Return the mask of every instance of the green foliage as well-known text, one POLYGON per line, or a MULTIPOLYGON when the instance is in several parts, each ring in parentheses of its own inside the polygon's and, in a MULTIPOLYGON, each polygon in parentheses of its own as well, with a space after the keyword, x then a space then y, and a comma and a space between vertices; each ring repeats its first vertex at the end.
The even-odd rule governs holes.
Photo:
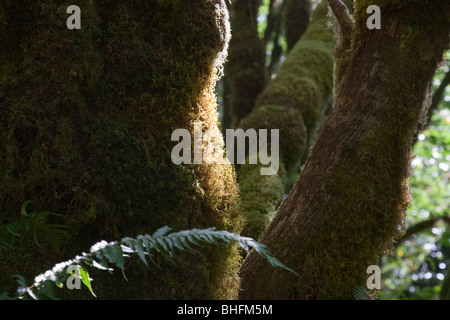
POLYGON ((356 300, 374 300, 364 288, 364 286, 362 285, 358 286, 355 286, 354 289, 354 295, 356 300))
MULTIPOLYGON (((73 32, 65 27, 67 5, 60 2, 38 1, 25 11, 23 2, 6 2, 0 14, 8 28, 0 34, 0 175, 2 179, 0 190, 0 223, 15 221, 14 215, 20 208, 22 199, 32 199, 39 208, 48 208, 63 215, 72 233, 60 254, 47 250, 38 252, 28 245, 19 253, 9 251, 0 267, 0 287, 6 287, 13 270, 20 270, 27 279, 48 268, 48 264, 64 260, 101 239, 120 239, 128 234, 137 235, 167 224, 177 230, 212 227, 239 233, 242 227, 235 173, 231 165, 176 165, 171 162, 172 132, 179 127, 193 131, 193 121, 202 119, 204 130, 217 127, 215 94, 213 87, 226 54, 229 37, 228 13, 222 0, 204 1, 125 1, 113 5, 109 2, 82 0, 77 3, 83 10, 83 32, 73 32)), ((151 291, 146 298, 225 298, 237 293, 240 256, 233 247, 228 251, 208 252, 200 259, 189 258, 185 260, 187 267, 161 274, 150 270, 138 279, 130 269, 128 291, 115 292, 107 287, 97 289, 96 294, 109 299, 133 298, 144 287, 170 288, 163 293, 151 291), (190 273, 197 273, 197 279, 210 279, 209 283, 201 286, 191 285, 190 273)))
MULTIPOLYGON (((450 216, 450 185, 449 181, 450 175, 449 167, 450 159, 450 86, 447 86, 444 95, 444 99, 432 116, 431 122, 426 129, 418 134, 418 139, 414 147, 415 159, 411 162, 414 170, 411 182, 412 195, 413 201, 408 209, 407 220, 408 229, 422 223, 436 221, 436 223, 430 223, 427 228, 413 234, 396 247, 395 255, 383 258, 383 274, 384 284, 379 298, 386 299, 438 299, 444 276, 449 277, 450 253, 450 228, 443 218, 450 216)), ((435 90, 439 87, 441 81, 449 70, 449 61, 447 57, 447 62, 438 72, 434 81, 435 90)))
MULTIPOLYGON (((265 245, 247 237, 225 231, 216 231, 215 228, 186 230, 168 234, 171 229, 166 226, 159 229, 152 235, 140 235, 136 238, 125 237, 119 241, 108 242, 102 241, 95 244, 90 248, 90 252, 77 256, 73 259, 57 264, 51 269, 37 276, 33 285, 27 286, 24 278, 19 275, 15 276, 20 286, 14 299, 25 299, 30 297, 35 300, 42 299, 56 299, 53 284, 60 288, 62 288, 70 276, 78 277, 95 297, 91 284, 91 279, 87 269, 92 268, 113 272, 112 266, 124 270, 124 258, 130 256, 127 254, 136 254, 144 264, 148 266, 147 256, 154 265, 159 266, 153 258, 153 253, 157 252, 176 266, 176 250, 202 255, 196 248, 212 244, 217 245, 224 244, 229 245, 233 242, 238 243, 247 253, 252 248, 263 257, 274 267, 280 267, 297 275, 295 271, 287 267, 273 256, 265 245), (74 266, 79 273, 68 272, 69 266, 74 266)), ((6 292, 0 295, 0 299, 10 299, 6 292)))
POLYGON ((15 222, 0 225, 0 251, 7 249, 14 249, 17 242, 34 242, 38 247, 42 247, 39 240, 44 241, 53 249, 57 251, 67 238, 68 236, 68 227, 64 225, 51 223, 49 220, 50 216, 61 217, 61 215, 47 211, 42 211, 38 212, 34 208, 31 212, 27 212, 28 208, 33 205, 33 201, 25 201, 21 208, 21 219, 15 222))

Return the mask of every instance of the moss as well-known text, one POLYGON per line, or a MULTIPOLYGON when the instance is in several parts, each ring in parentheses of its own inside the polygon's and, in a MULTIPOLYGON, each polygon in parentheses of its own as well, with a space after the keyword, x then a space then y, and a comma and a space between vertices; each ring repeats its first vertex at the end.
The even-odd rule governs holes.
MULTIPOLYGON (((240 126, 244 131, 251 128, 256 130, 263 129, 271 130, 274 129, 279 129, 279 142, 280 154, 283 158, 283 163, 290 168, 294 167, 300 160, 305 151, 307 140, 307 134, 303 120, 300 114, 293 109, 288 107, 277 105, 271 105, 269 104, 257 109, 249 115, 241 122, 240 126)), ((244 178, 240 175, 241 182, 244 178)))
POLYGON ((406 208, 411 200, 408 182, 410 176, 411 147, 414 133, 424 114, 424 101, 435 71, 448 47, 448 35, 450 31, 450 4, 446 1, 438 1, 433 3, 397 1, 398 7, 386 2, 378 2, 382 7, 382 31, 367 29, 365 22, 367 1, 358 1, 355 10, 355 29, 352 35, 352 44, 341 76, 335 84, 335 108, 323 125, 311 156, 290 196, 285 200, 269 230, 265 232, 262 240, 282 262, 301 273, 301 278, 297 280, 290 275, 267 268, 256 259, 248 256, 241 271, 244 298, 261 299, 289 299, 354 299, 353 286, 366 283, 366 267, 376 263, 381 254, 391 252, 393 242, 404 230, 406 208), (254 279, 250 274, 252 270, 259 270, 258 279, 254 279), (264 284, 259 278, 275 280, 264 284), (361 74, 370 75, 361 82, 361 74))
MULTIPOLYGON (((47 2, 11 4, 1 13, 7 17, 9 29, 0 39, 1 108, 0 169, 2 180, 0 187, 0 203, 3 219, 14 221, 24 200, 32 199, 39 208, 63 214, 67 225, 71 226, 72 236, 61 254, 40 251, 24 254, 24 259, 1 260, 2 287, 11 281, 11 274, 20 273, 28 278, 51 267, 55 263, 85 251, 95 242, 152 232, 165 224, 176 230, 207 227, 239 232, 242 226, 235 174, 231 165, 173 165, 170 155, 174 143, 170 140, 173 130, 183 128, 193 131, 193 121, 202 120, 205 130, 217 126, 214 87, 218 71, 226 56, 229 37, 228 13, 223 1, 134 1, 115 4, 85 0, 78 3, 83 13, 81 32, 66 29, 66 6, 55 1, 47 2)), ((175 268, 163 263, 162 270, 143 270, 138 266, 130 265, 126 272, 129 280, 126 284, 120 276, 98 275, 93 289, 99 297, 107 299, 198 299, 230 297, 237 293, 237 272, 240 257, 235 248, 226 249, 204 249, 204 257, 182 256, 181 267, 175 268)), ((79 297, 88 298, 82 293, 70 292, 65 298, 79 297)))
POLYGON ((257 15, 261 0, 237 0, 232 2, 231 17, 232 39, 231 37, 228 61, 226 65, 226 72, 230 85, 230 110, 234 118, 236 124, 253 109, 256 97, 264 89, 266 81, 265 57, 265 51, 263 41, 259 37, 257 26, 257 15))
MULTIPOLYGON (((401 236, 405 229, 405 213, 411 199, 408 183, 410 172, 411 149, 413 133, 422 116, 422 102, 426 92, 426 88, 441 58, 442 53, 448 46, 448 33, 450 22, 448 18, 438 22, 439 28, 435 28, 437 16, 436 12, 442 10, 443 2, 435 5, 419 4, 413 1, 386 4, 370 2, 370 4, 380 4, 386 24, 397 23, 396 34, 399 39, 389 49, 383 52, 383 57, 377 63, 382 65, 387 61, 403 61, 386 68, 381 67, 376 77, 382 78, 380 89, 391 99, 383 107, 378 120, 382 125, 368 136, 351 145, 345 145, 339 157, 343 159, 338 166, 333 168, 334 175, 328 179, 328 199, 319 210, 322 222, 321 230, 333 230, 333 232, 322 232, 324 236, 307 247, 308 252, 328 252, 314 259, 314 267, 320 271, 320 287, 326 299, 334 299, 344 297, 352 297, 352 285, 363 282, 367 266, 375 264, 379 255, 391 252, 395 239, 401 236), (401 85, 402 79, 416 79, 407 86, 401 85), (400 11, 400 5, 402 14, 394 20, 389 20, 400 11), (414 71, 409 66, 415 65, 414 71), (430 51, 430 46, 436 50, 430 51)), ((358 59, 367 48, 372 48, 376 34, 370 32, 365 26, 366 17, 365 10, 367 3, 359 0, 355 7, 356 30, 353 41, 352 52, 344 72, 356 82, 358 59)), ((312 285, 309 281, 298 286, 298 295, 303 297, 312 285)), ((361 117, 368 113, 369 107, 360 107, 361 117)), ((312 297, 320 298, 320 292, 313 292, 312 297)), ((305 264, 303 270, 307 274, 309 267, 305 264)))
POLYGON ((399 155, 383 145, 384 140, 376 142, 369 140, 351 148, 346 148, 341 156, 345 160, 337 167, 333 168, 333 174, 327 181, 327 194, 317 207, 321 222, 318 233, 323 236, 311 238, 310 242, 305 244, 305 253, 302 274, 305 280, 297 288, 297 296, 302 297, 309 297, 315 299, 339 299, 347 297, 353 297, 353 285, 366 282, 364 276, 367 267, 376 263, 378 255, 389 252, 393 244, 393 239, 398 238, 404 230, 405 213, 410 200, 405 176, 400 176, 396 168, 389 164, 395 162, 399 155), (361 185, 361 181, 365 181, 363 188, 354 188, 361 185), (383 157, 371 156, 374 154, 383 154, 383 157), (315 252, 320 252, 319 256, 311 256, 315 252), (373 168, 379 168, 374 175, 373 168), (312 276, 311 272, 317 275, 312 276))
POLYGON ((253 238, 257 240, 273 218, 279 205, 283 199, 283 180, 281 175, 260 175, 260 165, 244 164, 240 166, 239 174, 242 205, 246 224, 242 234, 253 238))
MULTIPOLYGON (((333 69, 332 52, 334 42, 332 32, 325 28, 326 12, 322 3, 315 11, 313 20, 304 36, 291 51, 275 80, 261 93, 256 102, 255 114, 259 108, 269 105, 291 108, 297 112, 298 116, 292 119, 296 119, 301 116, 305 125, 303 130, 307 131, 308 135, 314 136, 319 124, 324 116, 325 110, 332 93, 332 73, 333 69)), ((284 136, 282 140, 286 140, 290 144, 294 145, 300 141, 294 136, 284 136)), ((283 153, 283 159, 295 159, 299 155, 283 153)), ((287 169, 291 170, 296 161, 285 163, 287 169)), ((276 124, 268 126, 275 127, 281 123, 274 116, 273 120, 276 124)), ((301 147, 307 149, 309 145, 301 147)), ((283 127, 278 127, 281 131, 283 127)))
MULTIPOLYGON (((304 35, 291 51, 275 79, 258 97, 255 104, 255 109, 242 120, 239 126, 246 129, 250 128, 275 129, 280 129, 280 157, 287 172, 298 172, 309 154, 309 149, 313 145, 318 129, 328 107, 332 94, 333 80, 332 76, 333 68, 332 52, 334 44, 333 33, 326 26, 327 5, 323 1, 314 12, 313 19, 304 35)), ((254 216, 250 221, 258 221, 256 226, 247 225, 247 228, 260 230, 262 221, 266 222, 268 218, 273 216, 272 207, 272 198, 268 197, 266 205, 262 204, 257 208, 266 206, 267 211, 255 210, 262 216, 258 218, 248 205, 244 210, 244 216, 254 216)), ((239 176, 239 185, 251 184, 253 182, 246 182, 247 176, 239 176)), ((279 193, 278 198, 283 196, 284 192, 278 188, 278 181, 274 180, 275 184, 273 188, 279 193)), ((248 189, 242 189, 242 198, 251 198, 245 194, 248 189)), ((264 194, 264 190, 260 190, 260 194, 264 194)), ((258 193, 252 190, 252 194, 258 193)))

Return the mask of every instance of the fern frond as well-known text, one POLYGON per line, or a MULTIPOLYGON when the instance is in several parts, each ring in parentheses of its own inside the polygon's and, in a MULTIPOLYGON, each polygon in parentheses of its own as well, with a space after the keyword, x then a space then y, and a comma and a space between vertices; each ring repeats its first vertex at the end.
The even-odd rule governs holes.
POLYGON ((6 240, 0 241, 0 249, 11 248, 15 248, 15 242, 20 239, 22 242, 33 241, 38 247, 42 247, 40 241, 45 241, 55 250, 59 250, 60 247, 68 237, 68 227, 64 225, 49 223, 47 219, 51 216, 57 216, 61 217, 62 215, 47 211, 43 211, 39 212, 35 211, 27 212, 27 208, 34 203, 28 200, 22 204, 20 212, 21 216, 20 220, 7 224, 0 225, 0 235, 6 240))
POLYGON ((358 285, 360 286, 355 286, 353 292, 354 290, 354 296, 356 300, 373 300, 373 299, 365 289, 363 285, 358 285))
POLYGON ((297 275, 295 271, 287 267, 273 256, 265 245, 257 242, 251 238, 224 231, 216 231, 215 228, 186 230, 168 234, 171 229, 167 226, 157 230, 153 235, 140 235, 135 239, 127 237, 120 240, 111 242, 101 241, 92 246, 89 253, 85 253, 70 260, 57 264, 52 269, 36 277, 33 286, 26 287, 22 277, 18 291, 19 295, 15 298, 22 299, 27 295, 34 299, 54 297, 53 292, 47 292, 49 280, 61 288, 69 276, 66 271, 69 266, 74 265, 84 270, 83 282, 91 292, 90 279, 84 266, 90 266, 98 269, 112 271, 109 264, 124 270, 124 257, 128 257, 127 253, 134 253, 148 266, 147 257, 156 265, 151 252, 156 251, 169 261, 175 264, 176 251, 183 251, 195 254, 202 254, 195 247, 212 244, 217 245, 229 245, 234 242, 238 243, 247 252, 252 248, 261 255, 274 267, 280 267, 297 275))

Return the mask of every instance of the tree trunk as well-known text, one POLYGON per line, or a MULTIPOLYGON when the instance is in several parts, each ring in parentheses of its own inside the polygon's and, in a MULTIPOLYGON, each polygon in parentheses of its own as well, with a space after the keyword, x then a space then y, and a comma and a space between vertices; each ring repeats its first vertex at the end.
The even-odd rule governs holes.
POLYGON ((450 4, 446 1, 436 1, 431 4, 412 0, 394 4, 389 1, 359 1, 355 2, 354 23, 352 29, 344 28, 341 46, 336 50, 335 107, 321 128, 316 144, 293 190, 281 206, 275 218, 260 240, 269 246, 276 257, 300 274, 300 279, 281 269, 274 269, 253 253, 248 256, 241 270, 242 286, 241 299, 352 299, 354 285, 366 284, 366 267, 376 263, 378 255, 391 248, 393 239, 399 236, 404 229, 405 211, 409 202, 408 179, 410 175, 411 146, 414 132, 419 122, 425 120, 427 90, 448 43, 450 28, 450 4), (382 13, 381 30, 369 30, 366 25, 366 8, 373 4, 379 5, 382 13))
POLYGON ((315 10, 310 24, 307 31, 302 38, 290 52, 274 81, 258 96, 254 110, 241 121, 240 127, 244 129, 279 129, 280 139, 280 174, 273 176, 260 176, 260 166, 252 165, 243 165, 238 169, 239 175, 239 183, 244 214, 247 222, 244 232, 251 237, 258 238, 270 222, 283 199, 285 191, 285 185, 291 172, 298 173, 308 155, 332 97, 333 79, 333 60, 332 55, 334 44, 333 32, 326 27, 327 15, 327 6, 323 1, 315 10))
POLYGON ((301 37, 305 32, 309 23, 310 16, 311 10, 311 0, 287 0, 283 10, 283 20, 285 27, 286 39, 288 51, 292 49, 301 37))
POLYGON ((231 127, 235 127, 243 117, 250 113, 254 105, 256 98, 264 88, 266 82, 265 59, 266 57, 263 42, 258 33, 257 24, 258 10, 261 4, 261 0, 234 0, 231 6, 231 16, 230 20, 232 31, 232 37, 230 43, 228 62, 226 65, 227 80, 229 80, 230 92, 230 110, 233 117, 231 127))
MULTIPOLYGON (((81 30, 66 29, 67 6, 57 1, 1 1, 0 66, 0 202, 2 220, 13 221, 20 219, 20 205, 26 200, 32 200, 37 208, 63 214, 65 223, 71 228, 71 237, 60 253, 27 245, 2 255, 0 267, 2 289, 10 283, 15 287, 12 275, 17 272, 28 279, 83 251, 88 251, 91 245, 102 239, 109 241, 154 231, 166 224, 175 230, 214 227, 239 233, 241 224, 237 186, 232 165, 175 165, 171 159, 171 149, 177 143, 170 140, 174 129, 186 129, 193 133, 193 121, 202 121, 204 130, 217 128, 214 88, 218 70, 226 57, 229 35, 228 12, 224 0, 154 1, 120 1, 113 5, 108 2, 77 1, 81 11, 81 30)), ((92 284, 98 297, 105 299, 187 299, 230 298, 236 295, 238 283, 239 254, 234 246, 231 250, 217 249, 205 250, 204 258, 184 256, 180 267, 162 264, 162 270, 152 267, 146 272, 134 264, 126 269, 127 283, 119 272, 113 278, 108 275, 92 284)), ((68 293, 68 298, 82 295, 75 290, 68 293)), ((216 139, 223 139, 217 129, 216 139)))

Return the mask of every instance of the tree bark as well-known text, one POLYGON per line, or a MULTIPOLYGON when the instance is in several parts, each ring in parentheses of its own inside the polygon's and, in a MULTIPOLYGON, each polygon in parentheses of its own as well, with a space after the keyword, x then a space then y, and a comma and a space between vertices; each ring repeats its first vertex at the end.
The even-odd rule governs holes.
POLYGON ((309 23, 310 16, 311 10, 311 0, 287 0, 283 10, 283 17, 285 29, 286 39, 288 51, 292 49, 305 32, 309 23))
POLYGON ((244 214, 247 221, 245 233, 251 237, 258 238, 270 222, 283 198, 285 191, 284 185, 290 172, 298 172, 308 156, 310 148, 315 140, 319 128, 332 97, 333 79, 333 55, 334 39, 332 31, 326 27, 327 15, 326 3, 322 3, 314 11, 312 21, 302 38, 291 51, 273 82, 258 96, 254 110, 241 121, 240 127, 246 130, 250 128, 257 129, 280 129, 280 174, 273 176, 261 176, 259 166, 251 165, 243 165, 238 169, 239 175, 239 183, 244 214))
POLYGON ((316 144, 293 190, 281 206, 276 216, 260 240, 269 246, 276 257, 300 274, 300 278, 279 269, 273 269, 253 253, 248 256, 241 269, 242 287, 240 299, 353 299, 353 287, 366 282, 366 267, 376 263, 378 255, 391 248, 393 239, 400 236, 404 230, 405 212, 409 202, 408 179, 410 175, 411 147, 415 128, 426 116, 426 97, 430 82, 448 44, 450 29, 450 5, 446 0, 426 4, 420 1, 405 1, 394 4, 388 1, 360 1, 355 2, 354 26, 349 37, 336 51, 335 88, 335 107, 321 128, 316 144), (369 30, 366 25, 366 8, 373 4, 379 5, 382 13, 381 30, 369 30))
POLYGON ((226 65, 226 73, 230 88, 230 109, 232 116, 232 120, 231 127, 235 127, 243 117, 250 113, 254 106, 255 101, 257 97, 265 87, 266 80, 265 61, 266 57, 263 42, 258 33, 257 23, 258 10, 261 4, 261 0, 234 0, 231 6, 231 17, 230 21, 232 30, 232 37, 230 44, 228 62, 226 65))
MULTIPOLYGON (((2 255, 0 263, 1 287, 16 286, 11 276, 15 273, 22 274, 29 281, 36 275, 90 248, 92 244, 103 239, 109 241, 154 231, 166 224, 175 230, 213 227, 239 233, 242 224, 235 173, 231 165, 197 164, 176 165, 171 161, 172 131, 185 128, 193 135, 193 121, 202 121, 202 130, 217 129, 214 89, 217 73, 226 56, 230 34, 227 9, 224 0, 154 1, 119 1, 113 5, 106 1, 77 1, 81 11, 81 30, 67 30, 67 6, 57 1, 1 1, 0 64, 0 192, 1 220, 14 221, 20 219, 20 205, 26 200, 32 200, 40 210, 47 210, 64 215, 64 223, 71 228, 71 238, 60 253, 27 245, 2 255)), ((204 257, 182 256, 182 266, 175 267, 162 263, 162 270, 152 267, 147 270, 134 264, 126 269, 127 283, 119 272, 113 276, 95 276, 94 291, 102 299, 194 299, 233 298, 237 293, 240 258, 237 247, 227 250, 217 248, 204 251, 204 257)), ((67 292, 66 298, 83 297, 84 289, 67 292)), ((222 139, 220 132, 216 130, 216 139, 222 139)))

